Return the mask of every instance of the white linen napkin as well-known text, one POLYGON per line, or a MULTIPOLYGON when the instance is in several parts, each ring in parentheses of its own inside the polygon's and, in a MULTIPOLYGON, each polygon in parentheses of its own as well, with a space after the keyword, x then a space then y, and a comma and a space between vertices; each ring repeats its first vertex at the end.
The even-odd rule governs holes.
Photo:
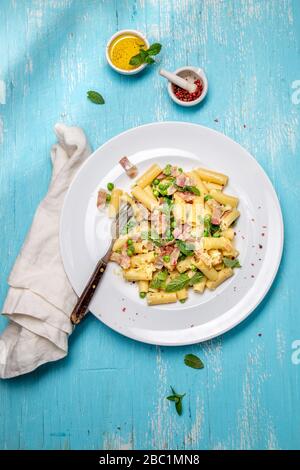
POLYGON ((3 314, 8 317, 9 323, 0 338, 0 378, 11 378, 31 371, 44 363, 57 360, 66 356, 68 351, 68 336, 72 331, 72 327, 69 317, 77 299, 64 271, 59 248, 59 224, 61 210, 65 194, 75 174, 86 158, 90 155, 91 151, 84 132, 79 127, 69 127, 60 123, 55 125, 55 132, 59 141, 51 148, 51 157, 53 168, 52 177, 47 195, 40 204, 35 214, 31 228, 10 275, 8 281, 10 287, 3 308, 3 314))

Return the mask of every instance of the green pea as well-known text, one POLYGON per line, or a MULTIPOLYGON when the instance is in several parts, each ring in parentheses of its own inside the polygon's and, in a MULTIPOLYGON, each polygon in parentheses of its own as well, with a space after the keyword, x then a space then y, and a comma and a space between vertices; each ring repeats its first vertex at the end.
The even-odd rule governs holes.
POLYGON ((132 255, 133 257, 134 252, 133 248, 128 248, 127 251, 127 255, 131 257, 132 255))
POLYGON ((166 176, 170 176, 171 172, 171 166, 172 165, 168 164, 163 171, 163 172, 166 176))
POLYGON ((110 192, 111 191, 114 189, 114 184, 110 182, 107 184, 107 188, 110 192))
POLYGON ((111 196, 112 195, 108 194, 106 196, 106 201, 107 203, 111 201, 111 196))
POLYGON ((172 228, 176 228, 177 224, 175 220, 171 222, 171 226, 172 228))
POLYGON ((132 239, 128 239, 127 244, 128 246, 133 245, 133 240, 132 239))
POLYGON ((185 303, 186 301, 186 299, 180 299, 180 303, 185 303))
POLYGON ((154 196, 157 197, 158 197, 160 193, 159 192, 158 190, 154 189, 153 192, 154 196))
POLYGON ((193 271, 197 271, 197 267, 193 265, 191 267, 192 272, 193 271))
POLYGON ((163 258, 164 261, 168 263, 170 260, 170 256, 168 255, 164 255, 163 258))
POLYGON ((183 171, 183 169, 182 168, 178 168, 178 170, 181 174, 183 171))
POLYGON ((153 185, 157 186, 158 185, 160 181, 158 179, 154 179, 153 184, 153 185))
POLYGON ((139 294, 140 298, 144 299, 146 296, 146 292, 140 292, 139 294))

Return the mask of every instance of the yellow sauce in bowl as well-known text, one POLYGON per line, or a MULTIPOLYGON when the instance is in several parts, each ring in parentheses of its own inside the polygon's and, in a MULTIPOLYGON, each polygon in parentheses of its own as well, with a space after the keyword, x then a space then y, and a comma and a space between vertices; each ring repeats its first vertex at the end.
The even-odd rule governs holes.
POLYGON ((121 34, 114 39, 109 46, 108 52, 110 60, 114 66, 120 69, 127 71, 133 70, 139 67, 135 66, 129 64, 130 59, 135 55, 139 54, 141 48, 146 48, 145 41, 141 37, 129 32, 121 34))

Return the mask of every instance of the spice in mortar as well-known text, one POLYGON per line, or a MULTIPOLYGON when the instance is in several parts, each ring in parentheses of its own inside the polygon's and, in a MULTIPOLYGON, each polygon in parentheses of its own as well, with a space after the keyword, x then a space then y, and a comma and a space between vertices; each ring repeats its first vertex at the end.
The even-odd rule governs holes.
POLYGON ((142 38, 132 33, 123 33, 116 37, 112 42, 109 47, 109 56, 113 65, 123 70, 134 70, 138 66, 130 64, 130 59, 134 56, 140 53, 140 50, 146 47, 146 45, 142 38))
POLYGON ((199 98, 201 95, 203 91, 204 87, 202 80, 198 79, 194 81, 194 83, 197 87, 195 92, 194 93, 190 93, 182 88, 176 85, 172 84, 174 94, 178 99, 182 101, 189 102, 193 101, 199 98))

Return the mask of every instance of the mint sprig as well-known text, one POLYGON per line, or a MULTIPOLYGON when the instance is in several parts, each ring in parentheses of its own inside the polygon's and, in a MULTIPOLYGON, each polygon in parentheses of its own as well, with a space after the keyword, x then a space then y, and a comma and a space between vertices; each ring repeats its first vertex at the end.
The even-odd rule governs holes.
POLYGON ((170 387, 173 394, 166 397, 169 401, 171 401, 175 403, 175 408, 178 415, 181 416, 182 414, 182 401, 183 397, 187 394, 180 394, 176 393, 173 387, 170 387))
POLYGON ((145 63, 148 64, 153 64, 155 61, 152 56, 155 56, 160 53, 162 46, 160 43, 154 43, 146 50, 141 48, 139 54, 136 55, 132 57, 131 58, 129 62, 130 65, 137 67, 145 63))

